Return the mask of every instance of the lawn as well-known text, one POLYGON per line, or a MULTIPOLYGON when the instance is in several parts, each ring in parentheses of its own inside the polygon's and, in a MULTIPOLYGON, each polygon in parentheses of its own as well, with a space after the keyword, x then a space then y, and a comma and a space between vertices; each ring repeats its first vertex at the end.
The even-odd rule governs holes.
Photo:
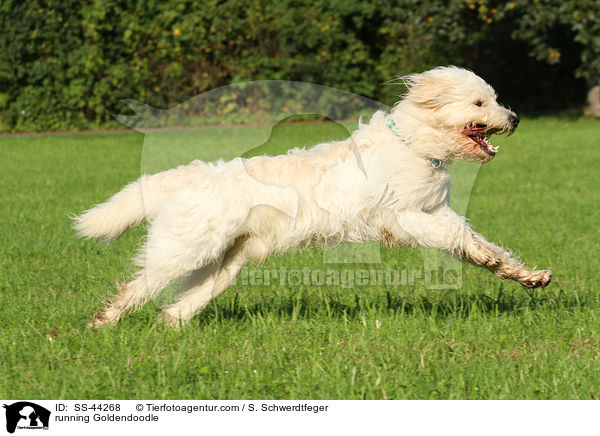
MULTIPOLYGON (((241 280, 179 332, 154 324, 161 299, 124 318, 116 327, 97 331, 84 328, 103 298, 112 295, 115 279, 126 279, 131 271, 130 259, 144 235, 144 228, 134 228, 113 244, 76 239, 68 216, 103 200, 140 175, 140 167, 154 169, 186 159, 190 150, 182 146, 161 156, 137 133, 0 137, 0 259, 0 398, 61 399, 262 399, 600 399, 600 288, 599 284, 600 122, 586 119, 540 118, 523 120, 515 136, 495 140, 502 148, 495 160, 479 170, 466 212, 476 230, 514 250, 528 265, 554 269, 555 279, 548 288, 528 292, 513 282, 503 282, 482 269, 465 265, 460 289, 429 289, 418 279, 394 285, 353 283, 334 285, 294 285, 241 280)), ((414 249, 390 250, 381 248, 381 263, 324 264, 322 250, 309 250, 269 258, 259 270, 332 270, 337 272, 379 269, 418 270, 423 263, 423 252, 414 249)), ((260 127, 203 130, 201 134, 214 136, 213 147, 197 151, 198 158, 231 157, 244 151, 235 148, 241 138, 265 141, 260 127)), ((311 144, 320 134, 320 124, 299 124, 285 127, 295 142, 311 144)), ((192 133, 173 133, 172 144, 192 133)), ((253 265, 245 274, 257 274, 253 265)))

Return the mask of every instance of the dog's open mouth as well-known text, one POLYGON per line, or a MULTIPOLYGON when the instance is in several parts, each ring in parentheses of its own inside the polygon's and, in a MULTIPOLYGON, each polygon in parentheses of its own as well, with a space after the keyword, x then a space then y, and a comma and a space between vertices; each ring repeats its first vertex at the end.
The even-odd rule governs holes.
POLYGON ((469 137, 473 141, 488 155, 493 156, 497 153, 499 149, 497 146, 493 146, 488 140, 489 137, 500 129, 489 129, 486 124, 476 124, 472 126, 467 126, 460 132, 469 137))

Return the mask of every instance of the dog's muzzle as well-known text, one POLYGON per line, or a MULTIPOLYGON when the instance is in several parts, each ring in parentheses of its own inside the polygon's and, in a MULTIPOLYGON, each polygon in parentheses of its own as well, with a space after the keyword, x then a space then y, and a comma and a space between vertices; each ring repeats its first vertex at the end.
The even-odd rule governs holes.
POLYGON ((488 140, 489 136, 499 130, 497 129, 489 129, 487 125, 483 124, 477 124, 473 126, 468 126, 464 128, 461 132, 462 134, 467 136, 482 150, 488 155, 492 157, 498 152, 498 147, 492 145, 488 140))

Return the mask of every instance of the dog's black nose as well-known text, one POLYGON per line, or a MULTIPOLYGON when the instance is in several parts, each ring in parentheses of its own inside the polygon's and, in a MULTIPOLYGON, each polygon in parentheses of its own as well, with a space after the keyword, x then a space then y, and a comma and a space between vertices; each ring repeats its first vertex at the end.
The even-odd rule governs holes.
POLYGON ((519 117, 513 114, 510 114, 509 117, 509 122, 514 130, 515 129, 516 129, 519 123, 519 117))

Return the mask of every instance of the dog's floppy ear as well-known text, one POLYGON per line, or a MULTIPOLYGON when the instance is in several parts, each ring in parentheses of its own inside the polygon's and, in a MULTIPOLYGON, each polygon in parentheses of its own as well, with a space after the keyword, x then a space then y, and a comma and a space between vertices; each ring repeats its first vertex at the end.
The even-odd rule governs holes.
POLYGON ((442 97, 449 85, 447 82, 438 77, 427 73, 414 74, 405 77, 402 79, 408 90, 404 97, 415 103, 428 109, 437 109, 444 105, 442 97))

